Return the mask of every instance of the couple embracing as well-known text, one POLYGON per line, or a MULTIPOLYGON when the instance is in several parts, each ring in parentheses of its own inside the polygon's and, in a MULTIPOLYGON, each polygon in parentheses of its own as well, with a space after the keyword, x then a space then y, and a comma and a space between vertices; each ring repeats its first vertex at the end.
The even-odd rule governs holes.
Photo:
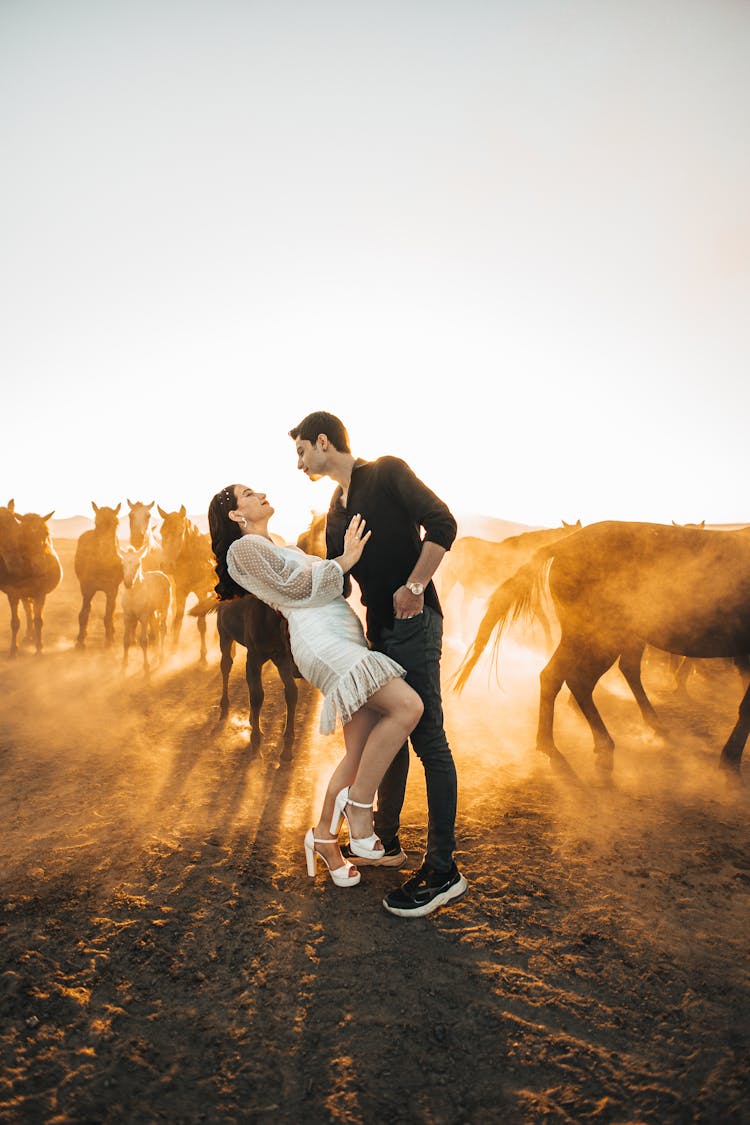
POLYGON ((454 862, 457 789, 455 766, 444 729, 440 679, 442 612, 431 578, 456 537, 456 521, 447 507, 399 458, 388 456, 369 462, 354 458, 343 422, 332 414, 315 411, 289 432, 296 446, 298 468, 314 480, 326 476, 337 482, 326 521, 327 560, 306 554, 296 547, 277 545, 267 528, 274 510, 264 494, 240 483, 224 487, 210 502, 209 524, 219 580, 216 590, 221 600, 251 592, 287 618, 291 650, 300 673, 324 694, 320 731, 330 734, 340 716, 346 750, 328 784, 319 821, 304 837, 308 873, 313 876, 320 857, 337 887, 354 887, 362 878, 356 864, 399 867, 407 862, 398 835, 409 765, 408 738, 424 766, 428 809, 427 845, 423 865, 402 885, 384 896, 384 908, 403 918, 423 916, 463 895, 468 885, 454 862), (366 612, 367 636, 345 596, 351 591, 350 574, 357 580, 366 612), (345 818, 350 844, 339 847, 338 832, 345 818))

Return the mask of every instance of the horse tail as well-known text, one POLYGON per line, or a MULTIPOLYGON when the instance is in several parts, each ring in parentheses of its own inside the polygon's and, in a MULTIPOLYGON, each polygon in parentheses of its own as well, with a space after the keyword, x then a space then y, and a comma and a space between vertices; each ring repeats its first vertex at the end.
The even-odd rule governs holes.
POLYGON ((498 658, 498 651, 503 630, 520 618, 531 619, 541 606, 542 599, 547 586, 548 574, 554 552, 554 545, 537 551, 530 561, 497 588, 490 598, 476 635, 451 681, 452 690, 460 693, 494 633, 492 655, 495 665, 498 658))
POLYGON ((196 602, 187 612, 189 616, 198 617, 205 617, 208 613, 212 613, 217 611, 222 601, 213 594, 205 597, 196 602))

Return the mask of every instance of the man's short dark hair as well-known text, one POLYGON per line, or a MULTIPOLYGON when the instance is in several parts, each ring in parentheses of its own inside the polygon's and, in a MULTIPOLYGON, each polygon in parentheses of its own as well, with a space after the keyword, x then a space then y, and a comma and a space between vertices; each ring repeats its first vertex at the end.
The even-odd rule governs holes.
POLYGON ((336 415, 323 411, 318 411, 307 415, 298 425, 289 431, 289 436, 295 440, 300 439, 314 444, 321 434, 325 434, 330 442, 338 452, 351 453, 348 433, 343 423, 336 415))

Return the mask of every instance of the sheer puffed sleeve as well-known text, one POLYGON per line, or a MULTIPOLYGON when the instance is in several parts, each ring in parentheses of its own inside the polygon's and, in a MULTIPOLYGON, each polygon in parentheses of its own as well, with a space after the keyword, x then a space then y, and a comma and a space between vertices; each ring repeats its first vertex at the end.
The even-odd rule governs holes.
POLYGON ((310 608, 327 604, 342 594, 344 572, 336 562, 312 557, 296 551, 279 547, 262 536, 246 535, 232 543, 227 553, 228 570, 234 581, 263 601, 277 609, 310 608))

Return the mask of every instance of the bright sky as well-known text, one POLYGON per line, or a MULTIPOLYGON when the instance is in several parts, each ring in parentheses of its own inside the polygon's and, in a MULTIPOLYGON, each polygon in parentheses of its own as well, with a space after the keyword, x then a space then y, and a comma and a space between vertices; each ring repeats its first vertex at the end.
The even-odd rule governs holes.
POLYGON ((342 416, 357 455, 398 454, 456 509, 539 525, 602 518, 750 523, 747 432, 750 419, 750 6, 743 0, 337 0, 127 0, 3 0, 0 4, 0 264, 2 404, 0 503, 65 517, 130 498, 203 513, 214 490, 236 479, 268 492, 278 511, 271 529, 291 537, 330 496, 331 482, 312 485, 297 470, 288 429, 314 408, 342 416))

